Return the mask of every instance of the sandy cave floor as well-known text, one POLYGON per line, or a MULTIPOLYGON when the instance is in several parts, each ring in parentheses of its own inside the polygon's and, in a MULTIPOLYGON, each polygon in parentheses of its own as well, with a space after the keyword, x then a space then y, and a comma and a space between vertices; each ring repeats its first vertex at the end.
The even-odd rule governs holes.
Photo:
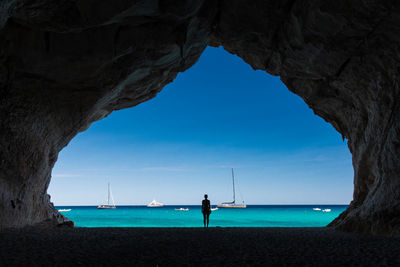
POLYGON ((274 265, 279 266, 341 266, 345 265, 362 266, 380 266, 385 265, 400 266, 400 238, 377 237, 340 232, 326 228, 211 228, 207 229, 199 228, 73 228, 45 229, 32 227, 30 228, 6 230, 0 231, 0 266, 146 266, 253 266, 257 265, 268 266, 274 265))

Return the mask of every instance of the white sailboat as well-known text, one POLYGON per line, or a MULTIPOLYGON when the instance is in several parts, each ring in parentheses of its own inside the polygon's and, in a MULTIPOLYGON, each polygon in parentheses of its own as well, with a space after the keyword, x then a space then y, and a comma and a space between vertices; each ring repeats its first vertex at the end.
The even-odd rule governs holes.
POLYGON ((101 209, 116 209, 116 208, 112 194, 111 190, 110 183, 108 183, 108 197, 107 204, 100 205, 96 208, 101 209), (113 205, 110 205, 110 198, 111 196, 112 204, 113 205))
POLYGON ((154 200, 148 204, 147 207, 151 208, 158 207, 162 207, 165 205, 162 203, 158 202, 155 200, 154 200))
POLYGON ((245 208, 247 207, 245 203, 244 204, 244 200, 242 204, 236 204, 235 195, 235 189, 234 176, 233 167, 232 170, 232 174, 233 192, 233 201, 231 202, 224 202, 219 205, 217 205, 217 208, 245 208))

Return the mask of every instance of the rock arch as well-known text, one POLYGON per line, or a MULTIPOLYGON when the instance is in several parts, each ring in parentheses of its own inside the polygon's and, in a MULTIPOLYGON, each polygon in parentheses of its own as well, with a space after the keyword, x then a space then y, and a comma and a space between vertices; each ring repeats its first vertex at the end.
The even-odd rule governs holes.
POLYGON ((353 158, 354 174, 354 199, 347 210, 329 225, 343 230, 395 235, 400 233, 400 140, 399 101, 400 40, 398 36, 400 5, 394 1, 266 1, 220 0, 164 1, 116 0, 111 4, 106 0, 57 1, 49 0, 5 0, 0 6, 0 228, 25 226, 45 221, 59 223, 65 218, 54 209, 46 192, 58 153, 79 132, 88 128, 92 122, 103 118, 115 110, 134 106, 153 97, 180 72, 184 71, 195 63, 207 45, 222 46, 231 53, 239 56, 255 69, 260 69, 279 76, 289 89, 303 98, 316 114, 332 124, 347 140, 353 158))

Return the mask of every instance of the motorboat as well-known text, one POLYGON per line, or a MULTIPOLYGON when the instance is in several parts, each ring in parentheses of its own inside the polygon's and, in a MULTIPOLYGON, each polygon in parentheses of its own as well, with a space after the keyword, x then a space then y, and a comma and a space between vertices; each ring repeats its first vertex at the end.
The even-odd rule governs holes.
POLYGON ((162 203, 158 202, 155 200, 154 200, 148 204, 147 207, 152 208, 158 207, 162 207, 165 205, 162 203))
POLYGON ((70 209, 60 209, 57 211, 62 212, 68 212, 72 210, 70 209))

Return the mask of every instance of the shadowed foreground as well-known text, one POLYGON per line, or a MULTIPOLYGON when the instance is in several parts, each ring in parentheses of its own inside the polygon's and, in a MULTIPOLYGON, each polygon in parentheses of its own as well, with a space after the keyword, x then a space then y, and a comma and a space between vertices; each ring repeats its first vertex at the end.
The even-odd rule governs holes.
POLYGON ((400 265, 400 238, 391 238, 377 237, 340 232, 325 228, 211 228, 207 229, 199 228, 98 228, 50 229, 27 228, 0 232, 0 266, 31 265, 74 266, 78 265, 115 266, 119 265, 133 266, 200 265, 224 265, 228 266, 259 265, 315 265, 320 266, 345 265, 400 265))

